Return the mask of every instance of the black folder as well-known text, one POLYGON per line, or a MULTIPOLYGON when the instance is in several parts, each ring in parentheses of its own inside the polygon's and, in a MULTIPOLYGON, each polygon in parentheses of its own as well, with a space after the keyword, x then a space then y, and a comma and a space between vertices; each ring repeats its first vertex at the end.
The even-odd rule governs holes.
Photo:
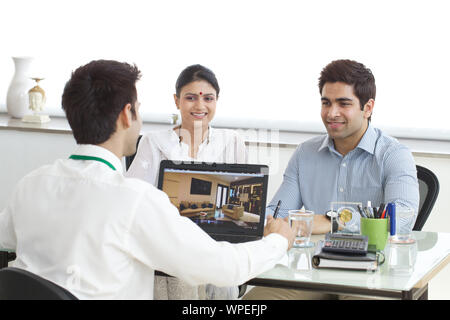
POLYGON ((340 269, 363 270, 369 270, 373 271, 377 270, 379 263, 377 254, 373 252, 369 252, 364 255, 353 255, 333 253, 329 252, 324 252, 322 249, 325 241, 319 241, 317 244, 314 255, 312 259, 312 264, 314 268, 329 268, 340 269))

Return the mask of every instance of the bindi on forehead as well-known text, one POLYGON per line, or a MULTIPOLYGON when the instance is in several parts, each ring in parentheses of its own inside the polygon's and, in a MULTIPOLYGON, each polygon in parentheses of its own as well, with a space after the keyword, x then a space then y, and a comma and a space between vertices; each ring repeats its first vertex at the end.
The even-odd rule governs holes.
POLYGON ((215 96, 215 94, 213 93, 206 92, 200 91, 197 93, 194 91, 189 92, 183 93, 183 96, 187 96, 191 95, 196 96, 215 96))

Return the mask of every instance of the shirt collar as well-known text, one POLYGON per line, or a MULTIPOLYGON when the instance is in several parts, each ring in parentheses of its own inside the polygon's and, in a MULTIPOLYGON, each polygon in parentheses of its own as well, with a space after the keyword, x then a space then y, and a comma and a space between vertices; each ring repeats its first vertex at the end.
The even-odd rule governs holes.
MULTIPOLYGON (((366 151, 371 154, 374 154, 375 147, 377 136, 375 130, 369 122, 368 128, 367 129, 356 148, 359 148, 366 151)), ((328 133, 327 135, 325 135, 321 145, 320 146, 318 150, 319 151, 323 150, 324 148, 328 147, 330 151, 335 151, 333 139, 329 137, 328 133)))
POLYGON ((319 152, 325 148, 327 147, 331 150, 334 150, 334 145, 333 140, 329 137, 328 133, 326 136, 325 134, 323 140, 318 150, 319 152))
POLYGON ((121 160, 113 153, 106 148, 95 145, 81 144, 83 145, 78 145, 76 151, 72 154, 76 155, 87 156, 97 157, 105 160, 111 163, 118 172, 123 172, 123 168, 121 160))
POLYGON ((368 127, 362 138, 357 146, 357 148, 364 150, 373 155, 375 150, 375 147, 377 139, 377 134, 371 124, 369 123, 368 127))

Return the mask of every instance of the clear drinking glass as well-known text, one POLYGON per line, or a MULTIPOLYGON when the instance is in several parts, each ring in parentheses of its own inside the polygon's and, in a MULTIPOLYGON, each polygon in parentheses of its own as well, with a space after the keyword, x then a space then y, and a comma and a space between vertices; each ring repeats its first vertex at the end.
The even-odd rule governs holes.
POLYGON ((295 238, 293 246, 299 248, 304 248, 313 247, 314 243, 310 241, 313 225, 314 212, 309 210, 298 209, 296 210, 289 210, 289 221, 290 225, 294 230, 296 234, 296 238, 295 238))
POLYGON ((410 245, 405 245, 401 244, 391 243, 388 249, 388 263, 390 272, 401 274, 411 274, 413 271, 415 266, 418 248, 417 243, 414 243, 410 245))
POLYGON ((416 242, 412 237, 412 230, 414 226, 415 218, 415 213, 414 209, 408 208, 397 207, 395 214, 395 233, 390 239, 390 243, 409 244, 416 242))
POLYGON ((292 249, 288 251, 288 267, 291 269, 301 271, 311 271, 312 269, 312 256, 314 252, 313 248, 308 249, 298 248, 292 248, 292 249))

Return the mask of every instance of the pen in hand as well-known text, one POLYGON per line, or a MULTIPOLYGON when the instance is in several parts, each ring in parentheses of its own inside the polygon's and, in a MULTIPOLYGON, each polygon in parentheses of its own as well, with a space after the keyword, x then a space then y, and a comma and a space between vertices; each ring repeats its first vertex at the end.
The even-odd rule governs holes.
POLYGON ((279 200, 277 204, 276 208, 273 215, 273 218, 276 219, 278 214, 279 209, 281 204, 281 200, 279 200))

